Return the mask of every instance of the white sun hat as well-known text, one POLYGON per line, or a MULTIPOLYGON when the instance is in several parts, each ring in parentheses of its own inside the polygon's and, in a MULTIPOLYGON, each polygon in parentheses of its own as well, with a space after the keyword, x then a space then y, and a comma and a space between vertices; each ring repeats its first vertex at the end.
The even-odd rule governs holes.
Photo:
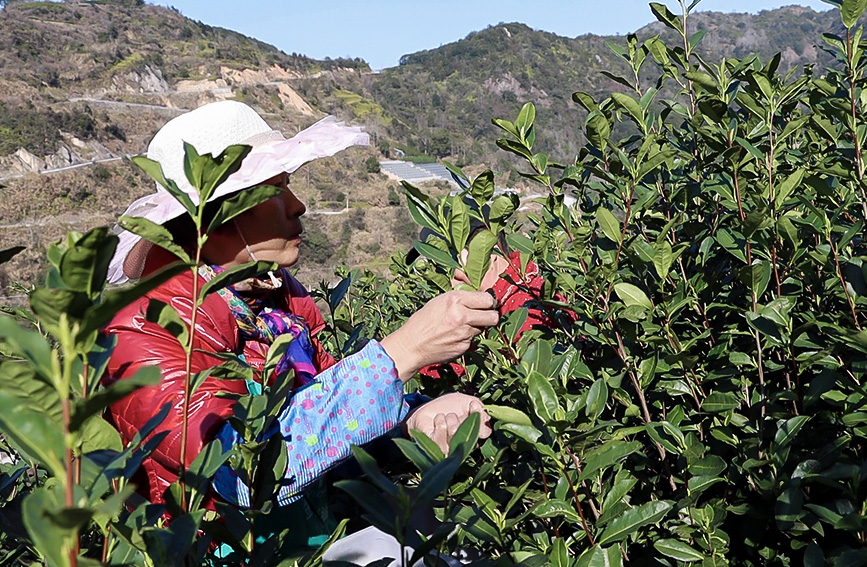
MULTIPOLYGON (((198 197, 194 188, 188 181, 184 172, 184 142, 191 144, 200 155, 208 154, 219 155, 230 145, 243 144, 253 147, 239 169, 217 188, 210 201, 259 184, 283 172, 292 173, 306 163, 318 158, 331 156, 353 145, 367 145, 370 137, 359 128, 346 126, 330 115, 289 139, 273 129, 250 107, 237 101, 221 101, 206 105, 172 119, 159 130, 148 147, 147 157, 160 163, 165 178, 173 181, 198 205, 198 197)), ((146 243, 137 234, 121 229, 118 235, 120 241, 109 268, 108 282, 120 284, 140 275, 147 252, 146 243)), ((125 216, 140 217, 161 224, 185 214, 185 208, 164 188, 157 183, 156 192, 134 201, 124 212, 125 216)))

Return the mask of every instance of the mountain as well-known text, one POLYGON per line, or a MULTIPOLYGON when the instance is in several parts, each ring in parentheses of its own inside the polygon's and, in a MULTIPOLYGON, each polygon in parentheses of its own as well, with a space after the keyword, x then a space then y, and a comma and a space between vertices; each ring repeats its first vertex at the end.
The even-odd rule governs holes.
MULTIPOLYGON (((565 159, 574 154, 582 142, 578 126, 584 117, 570 96, 578 90, 600 97, 625 88, 604 75, 603 71, 628 77, 631 73, 622 59, 605 45, 609 42, 625 46, 627 38, 590 35, 568 38, 532 29, 520 23, 501 23, 436 49, 405 55, 398 66, 373 76, 346 76, 343 81, 325 80, 303 81, 298 91, 330 112, 354 111, 344 103, 347 91, 355 92, 371 105, 383 108, 377 124, 382 135, 396 141, 402 150, 467 163, 485 162, 500 169, 508 169, 508 159, 493 144, 500 131, 489 122, 491 117, 514 118, 524 102, 533 101, 537 106, 538 132, 544 132, 544 150, 565 159)), ((778 52, 782 53, 782 68, 789 69, 817 63, 830 63, 830 58, 816 47, 822 32, 844 33, 836 11, 817 12, 801 7, 792 6, 753 15, 704 12, 690 15, 690 31, 707 30, 698 51, 707 62, 757 53, 766 60, 778 52)), ((673 33, 658 22, 635 31, 640 42, 658 34, 671 46, 678 46, 673 33)))
MULTIPOLYGON (((439 48, 403 56, 399 66, 375 73, 360 59, 317 60, 280 50, 237 33, 190 20, 173 9, 144 4, 142 0, 32 2, 7 0, 0 14, 0 186, 0 249, 23 243, 29 249, 0 270, 1 295, 10 281, 33 282, 42 271, 42 249, 69 229, 81 230, 113 220, 131 200, 153 190, 153 184, 122 157, 143 152, 155 131, 171 117, 207 102, 230 98, 245 101, 259 109, 273 127, 293 133, 328 113, 365 125, 372 135, 372 146, 313 164, 296 176, 293 186, 314 212, 349 206, 341 215, 320 216, 308 224, 307 255, 317 260, 301 274, 310 282, 330 275, 336 265, 384 267, 390 252, 407 247, 415 231, 396 195, 396 182, 375 171, 375 159, 400 154, 422 161, 444 158, 478 169, 486 165, 509 173, 512 161, 494 145, 499 132, 489 121, 494 117, 514 118, 524 101, 536 102, 540 149, 568 161, 581 145, 582 113, 570 99, 578 89, 599 97, 624 88, 603 73, 626 74, 625 63, 605 42, 624 46, 626 38, 586 35, 570 39, 515 23, 500 23, 439 48)), ((805 8, 787 7, 754 15, 699 13, 690 16, 691 31, 708 30, 698 51, 707 62, 758 53, 765 58, 781 51, 786 69, 830 61, 816 46, 822 32, 842 33, 836 11, 818 13, 805 8)), ((673 40, 658 22, 635 32, 641 41, 658 34, 668 41, 673 40)), ((511 185, 521 181, 514 176, 497 182, 511 185)))

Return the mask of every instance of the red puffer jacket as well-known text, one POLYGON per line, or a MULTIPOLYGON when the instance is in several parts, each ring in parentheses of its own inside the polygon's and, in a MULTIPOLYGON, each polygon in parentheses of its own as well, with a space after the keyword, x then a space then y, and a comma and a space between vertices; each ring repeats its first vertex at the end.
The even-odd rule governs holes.
MULTIPOLYGON (((129 442, 140 428, 167 403, 171 404, 170 413, 154 433, 169 432, 154 453, 142 463, 143 474, 135 479, 141 493, 155 503, 164 501, 163 493, 178 477, 180 467, 180 447, 183 401, 186 376, 184 351, 178 341, 159 325, 146 320, 145 314, 150 299, 159 300, 175 308, 182 319, 189 325, 192 313, 192 272, 184 272, 168 281, 118 313, 107 328, 107 332, 116 335, 118 343, 109 363, 107 382, 131 376, 142 367, 159 366, 162 372, 162 382, 158 385, 140 389, 110 407, 110 414, 125 443, 129 442)), ((242 353, 254 371, 261 371, 265 361, 251 349, 242 349, 237 325, 227 304, 216 294, 211 294, 198 310, 191 370, 193 374, 222 363, 220 359, 208 353, 242 353)), ((244 381, 209 378, 194 393, 190 402, 187 444, 183 466, 187 468, 233 412, 234 400, 216 396, 220 392, 247 394, 244 381)), ((315 351, 314 363, 320 372, 336 362, 323 348, 315 336, 325 325, 321 314, 306 290, 286 272, 284 280, 286 310, 305 319, 309 325, 311 338, 315 351)), ((199 290, 205 281, 199 277, 199 290)))

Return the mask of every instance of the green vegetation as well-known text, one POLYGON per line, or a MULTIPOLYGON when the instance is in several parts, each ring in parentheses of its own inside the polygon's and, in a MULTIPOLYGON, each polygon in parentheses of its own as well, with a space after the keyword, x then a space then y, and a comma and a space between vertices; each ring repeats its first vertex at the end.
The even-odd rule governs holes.
POLYGON ((97 124, 89 108, 85 107, 68 112, 55 112, 49 109, 39 109, 29 105, 13 105, 0 100, 0 155, 9 154, 23 148, 38 156, 51 154, 57 149, 57 143, 61 140, 60 131, 68 132, 81 139, 93 138, 98 133, 97 124))
MULTIPOLYGON (((402 323, 422 302, 449 287, 449 276, 460 267, 477 286, 501 228, 524 266, 532 260, 544 282, 538 304, 551 323, 520 333, 529 313, 521 308, 508 315, 459 361, 467 373, 450 381, 418 378, 429 391, 459 387, 479 394, 494 419, 494 435, 476 447, 478 421, 468 420, 444 455, 426 438, 396 441, 411 467, 391 478, 361 449, 355 455, 367 478, 337 485, 355 498, 370 522, 405 539, 413 511, 432 505, 444 528, 428 534, 431 549, 478 552, 477 565, 639 566, 851 566, 867 564, 867 391, 867 263, 867 96, 867 48, 859 22, 867 2, 842 0, 824 41, 829 65, 788 73, 782 56, 699 57, 709 37, 692 33, 699 14, 674 15, 659 3, 651 6, 665 34, 631 35, 610 46, 618 64, 605 69, 613 90, 571 93, 579 117, 549 129, 540 118, 554 103, 540 93, 500 97, 510 105, 536 95, 540 99, 491 122, 512 164, 541 193, 540 210, 518 227, 515 197, 494 195, 494 175, 488 170, 471 179, 467 195, 433 197, 405 184, 409 215, 432 233, 414 266, 395 256, 389 278, 344 269, 341 283, 319 288, 332 352, 353 352, 362 337, 380 337, 402 323), (471 216, 489 227, 462 257, 471 216), (575 152, 550 153, 576 130, 584 141, 575 152)), ((253 541, 253 525, 271 511, 267 489, 248 514, 224 511, 222 523, 200 508, 211 474, 229 456, 206 450, 185 472, 163 507, 128 498, 137 463, 155 448, 147 441, 124 448, 100 413, 125 387, 98 384, 112 345, 97 333, 106 320, 155 281, 122 290, 103 289, 105 263, 116 241, 104 227, 51 246, 49 278, 29 296, 32 309, 0 315, 0 430, 18 462, 0 465, 2 512, 22 510, 25 530, 0 532, 0 561, 12 565, 202 565, 213 537, 229 544, 242 562, 264 566, 292 563, 253 541)), ((244 474, 268 488, 281 476, 280 450, 252 441, 230 456, 244 474)), ((285 396, 282 376, 263 398, 242 400, 235 424, 257 434, 265 429, 285 396)), ((148 317, 175 330, 184 352, 191 352, 195 333, 167 305, 152 305, 148 317)), ((314 262, 345 253, 321 231, 305 231, 305 252, 314 262)), ((315 166, 304 172, 313 186, 344 187, 365 171, 345 169, 329 179, 315 166)), ((370 217, 353 209, 333 234, 350 237, 368 228, 370 217)), ((543 70, 518 64, 501 70, 517 80, 542 80, 543 70)), ((567 44, 557 41, 548 75, 556 75, 567 44)), ((160 378, 154 370, 131 379, 130 388, 153 384, 160 378)), ((434 137, 403 133, 424 152, 434 137)), ((478 55, 494 58, 498 49, 472 44, 478 55)), ((242 365, 231 363, 221 370, 244 379, 242 365)), ((462 95, 463 100, 485 101, 479 89, 462 95)), ((382 252, 378 241, 362 244, 372 255, 382 252)), ((315 555, 300 559, 297 565, 319 565, 315 555)), ((20 251, 0 249, 0 263, 20 251)), ((395 119, 391 141, 406 123, 395 119)), ((159 242, 159 230, 138 227, 159 242)), ((398 218, 407 234, 418 229, 398 218)), ((483 131, 474 117, 466 128, 483 131)))
MULTIPOLYGON (((481 117, 516 114, 524 102, 533 101, 539 106, 538 126, 551 133, 541 150, 558 155, 573 153, 585 142, 579 130, 560 127, 581 120, 581 111, 571 100, 571 92, 577 89, 599 98, 614 90, 622 91, 626 86, 611 77, 630 72, 622 56, 605 45, 622 43, 622 38, 588 35, 570 39, 532 29, 520 23, 501 23, 439 48, 403 56, 399 67, 387 69, 372 77, 321 78, 302 82, 299 90, 329 112, 342 113, 343 107, 327 97, 333 88, 353 92, 380 105, 393 122, 386 130, 376 129, 398 144, 417 146, 421 153, 465 163, 485 163, 505 170, 511 166, 492 141, 496 135, 495 127, 481 117)), ((754 53, 766 59, 782 51, 781 71, 799 70, 802 65, 834 63, 824 52, 812 48, 822 32, 843 33, 842 27, 834 18, 833 11, 818 13, 797 6, 755 14, 696 13, 689 19, 690 32, 707 31, 702 56, 713 62, 723 57, 744 57, 754 53)), ((676 41, 675 33, 658 23, 635 32, 643 40, 658 34, 666 42, 676 41)), ((644 88, 652 87, 655 77, 645 73, 640 77, 644 88)))

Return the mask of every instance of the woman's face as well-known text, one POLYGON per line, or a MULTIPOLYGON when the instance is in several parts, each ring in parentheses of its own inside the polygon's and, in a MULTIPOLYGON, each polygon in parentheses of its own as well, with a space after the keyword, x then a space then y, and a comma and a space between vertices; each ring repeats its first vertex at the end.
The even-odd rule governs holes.
POLYGON ((288 188, 289 174, 282 173, 262 183, 282 188, 284 193, 264 202, 244 213, 223 227, 223 235, 220 240, 225 239, 230 242, 213 242, 235 257, 220 263, 224 267, 253 260, 248 252, 247 246, 257 260, 274 262, 281 267, 290 267, 298 261, 302 229, 300 217, 306 212, 306 208, 288 188))

